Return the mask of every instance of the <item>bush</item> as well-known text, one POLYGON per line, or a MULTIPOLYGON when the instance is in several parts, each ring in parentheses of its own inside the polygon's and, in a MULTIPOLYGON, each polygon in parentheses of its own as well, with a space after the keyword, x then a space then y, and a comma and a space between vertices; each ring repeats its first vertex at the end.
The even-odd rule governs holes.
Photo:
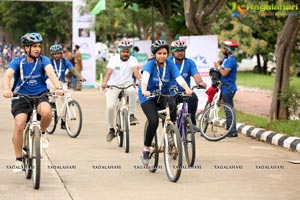
POLYGON ((104 76, 106 72, 106 64, 107 64, 106 62, 101 60, 102 61, 96 60, 96 80, 99 81, 100 79, 100 75, 102 72, 103 76, 104 76))

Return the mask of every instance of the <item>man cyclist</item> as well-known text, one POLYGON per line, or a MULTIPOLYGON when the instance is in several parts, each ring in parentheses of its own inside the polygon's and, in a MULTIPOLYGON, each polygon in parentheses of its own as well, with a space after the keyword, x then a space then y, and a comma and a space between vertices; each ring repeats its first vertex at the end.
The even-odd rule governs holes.
MULTIPOLYGON (((19 57, 16 57, 11 61, 3 79, 4 93, 4 97, 9 98, 13 97, 13 93, 18 93, 25 94, 29 96, 38 96, 48 91, 45 78, 46 74, 55 86, 55 93, 58 95, 63 95, 63 91, 59 81, 54 72, 51 64, 49 58, 41 55, 42 37, 39 33, 27 33, 21 37, 21 42, 26 54, 19 57), (11 89, 10 84, 13 77, 15 81, 11 89)), ((15 152, 16 160, 14 171, 19 173, 23 168, 22 155, 23 131, 26 123, 29 119, 30 115, 32 112, 32 105, 28 104, 33 102, 28 99, 21 98, 12 101, 11 112, 15 120, 15 126, 13 132, 13 144, 15 152)), ((51 121, 51 108, 48 102, 48 97, 44 95, 37 103, 37 111, 40 116, 40 123, 42 134, 42 147, 47 148, 49 144, 45 136, 45 131, 51 121)))
MULTIPOLYGON (((137 59, 131 55, 132 49, 132 43, 127 40, 121 40, 118 45, 118 50, 119 54, 117 54, 109 59, 107 66, 107 70, 102 84, 102 88, 108 88, 106 92, 106 105, 107 117, 109 128, 109 132, 106 139, 109 143, 115 137, 114 122, 114 113, 115 103, 117 99, 121 89, 114 88, 112 87, 108 89, 109 85, 114 85, 122 87, 125 87, 133 83, 132 76, 132 72, 137 79, 137 80, 141 80, 141 76, 139 72, 139 67, 137 59)), ((125 91, 129 98, 129 102, 130 124, 134 125, 140 122, 134 116, 136 104, 136 92, 134 87, 128 87, 125 91)))
MULTIPOLYGON (((221 60, 223 61, 214 62, 214 65, 217 69, 221 76, 221 79, 220 79, 223 84, 221 89, 221 93, 223 101, 228 104, 234 107, 233 100, 235 94, 237 90, 236 80, 237 70, 237 61, 234 55, 233 54, 239 45, 235 42, 231 40, 226 40, 222 43, 223 47, 222 51, 225 57, 221 60)), ((228 135, 228 137, 236 137, 238 136, 238 132, 236 128, 236 123, 234 120, 234 124, 233 129, 228 135)), ((227 125, 229 128, 231 121, 232 120, 228 120, 227 125)), ((226 118, 226 119, 231 118, 231 115, 227 116, 229 114, 226 114, 226 118)))
MULTIPOLYGON (((185 57, 185 51, 187 47, 186 43, 184 41, 176 40, 171 43, 171 46, 172 56, 169 57, 168 60, 174 62, 180 73, 190 88, 191 86, 191 76, 193 77, 197 85, 204 87, 206 87, 206 83, 204 82, 199 74, 196 64, 193 60, 185 57)), ((198 100, 197 95, 193 92, 192 96, 191 97, 188 102, 188 111, 191 115, 191 119, 193 124, 193 128, 195 131, 199 131, 199 128, 196 127, 196 117, 195 117, 197 109, 198 104, 198 100)), ((184 90, 179 84, 175 82, 179 92, 183 92, 184 90)))
MULTIPOLYGON (((141 161, 143 165, 147 166, 149 161, 149 156, 150 148, 153 138, 155 135, 159 122, 158 113, 158 109, 164 109, 166 105, 166 98, 162 97, 152 97, 148 98, 152 93, 158 90, 162 93, 166 94, 170 93, 170 88, 173 84, 175 80, 185 91, 188 95, 192 95, 192 91, 187 84, 180 74, 179 70, 178 70, 173 61, 167 60, 169 52, 169 45, 166 41, 162 40, 156 40, 151 46, 151 51, 154 57, 154 58, 149 60, 144 67, 141 86, 138 91, 139 99, 142 109, 147 118, 149 124, 148 125, 144 142, 144 148, 142 152, 141 161)), ((176 104, 174 98, 169 98, 170 117, 173 122, 177 121, 176 120, 176 104)))
MULTIPOLYGON (((59 79, 64 90, 67 89, 67 85, 63 84, 65 83, 65 75, 67 70, 69 70, 78 80, 82 82, 86 81, 87 80, 83 77, 81 75, 73 66, 71 62, 67 59, 62 57, 63 51, 63 47, 59 44, 55 44, 50 47, 50 55, 51 53, 52 57, 50 60, 56 75, 59 79)), ((63 98, 57 98, 55 104, 57 109, 59 110, 62 108, 63 102, 63 98)), ((48 88, 52 91, 55 89, 53 85, 48 78, 47 82, 48 88)), ((61 128, 65 130, 65 123, 63 119, 61 119, 61 128)))

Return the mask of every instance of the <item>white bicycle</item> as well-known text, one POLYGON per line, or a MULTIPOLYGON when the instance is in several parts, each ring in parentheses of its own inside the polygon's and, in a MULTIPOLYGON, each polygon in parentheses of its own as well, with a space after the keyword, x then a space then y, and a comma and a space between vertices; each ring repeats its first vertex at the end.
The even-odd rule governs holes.
POLYGON ((66 130, 67 133, 70 137, 75 138, 80 134, 83 122, 82 111, 79 103, 71 97, 69 90, 64 88, 64 95, 63 97, 59 97, 55 96, 49 101, 51 105, 52 109, 52 120, 46 131, 49 135, 54 133, 58 123, 60 119, 61 121, 61 128, 66 130), (63 100, 62 106, 58 106, 58 101, 60 101, 63 100))

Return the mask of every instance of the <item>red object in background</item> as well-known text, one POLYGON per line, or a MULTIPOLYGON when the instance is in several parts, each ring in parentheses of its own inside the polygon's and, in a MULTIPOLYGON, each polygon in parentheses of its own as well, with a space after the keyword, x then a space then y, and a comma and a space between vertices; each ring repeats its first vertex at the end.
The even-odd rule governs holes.
POLYGON ((214 97, 214 96, 218 90, 218 88, 212 87, 210 87, 206 92, 206 93, 208 96, 208 103, 211 103, 214 97))

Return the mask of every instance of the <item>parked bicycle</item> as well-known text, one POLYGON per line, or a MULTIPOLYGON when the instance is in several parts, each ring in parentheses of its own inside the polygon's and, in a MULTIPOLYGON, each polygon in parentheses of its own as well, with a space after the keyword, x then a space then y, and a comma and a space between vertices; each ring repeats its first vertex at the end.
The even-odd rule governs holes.
POLYGON ((115 135, 117 138, 119 148, 120 147, 124 147, 125 153, 129 153, 129 137, 130 127, 129 110, 127 102, 127 98, 125 94, 125 90, 130 87, 134 86, 134 84, 131 84, 125 87, 121 87, 113 85, 108 86, 110 87, 114 87, 121 90, 118 97, 119 102, 115 108, 115 127, 116 125, 115 131, 116 129, 115 135))
POLYGON ((221 81, 217 81, 215 86, 216 87, 211 89, 216 91, 213 92, 215 92, 214 96, 211 102, 207 102, 205 108, 200 114, 200 118, 199 127, 201 135, 207 140, 210 141, 218 141, 224 139, 232 130, 235 123, 236 118, 234 110, 230 105, 220 101, 221 93, 221 88, 223 84, 221 81))
POLYGON ((55 132, 59 119, 61 122, 61 128, 65 129, 67 133, 70 137, 75 138, 80 134, 82 126, 83 120, 82 111, 79 103, 71 97, 71 92, 70 94, 69 88, 68 90, 65 84, 63 88, 64 90, 64 96, 62 97, 53 96, 50 101, 50 104, 52 108, 52 120, 46 131, 48 134, 52 134, 55 132), (61 106, 57 106, 57 101, 60 101, 63 100, 63 102, 61 106))
POLYGON ((24 94, 14 94, 12 100, 16 99, 23 98, 27 101, 29 105, 31 105, 29 101, 32 100, 33 102, 33 109, 32 114, 24 129, 23 140, 23 146, 22 153, 25 175, 28 180, 32 178, 33 182, 33 187, 38 190, 40 186, 41 172, 41 134, 42 134, 39 120, 37 118, 38 112, 37 114, 36 102, 41 98, 46 95, 51 96, 51 93, 45 93, 40 96, 28 96, 24 94))
MULTIPOLYGON (((169 106, 167 101, 165 109, 158 111, 159 119, 161 119, 162 125, 162 131, 157 130, 150 147, 148 170, 153 173, 157 170, 159 159, 159 153, 164 153, 164 162, 167 175, 168 179, 172 182, 177 182, 180 177, 182 168, 182 146, 181 137, 178 129, 175 124, 171 121, 170 114, 169 106)), ((172 96, 170 95, 162 94, 158 92, 150 95, 151 97, 158 96, 169 98, 172 96)), ((146 132, 148 125, 148 121, 146 121, 144 129, 144 137, 146 137, 146 132)))
MULTIPOLYGON (((177 118, 177 126, 179 130, 182 139, 185 155, 186 160, 189 167, 193 166, 195 162, 196 153, 196 149, 195 134, 190 114, 188 112, 188 102, 191 97, 190 95, 186 95, 185 92, 176 92, 178 96, 177 99, 178 106, 177 104, 178 111, 177 118)), ((192 90, 196 88, 201 89, 206 89, 198 86, 194 86, 193 88, 192 86, 192 90)))

